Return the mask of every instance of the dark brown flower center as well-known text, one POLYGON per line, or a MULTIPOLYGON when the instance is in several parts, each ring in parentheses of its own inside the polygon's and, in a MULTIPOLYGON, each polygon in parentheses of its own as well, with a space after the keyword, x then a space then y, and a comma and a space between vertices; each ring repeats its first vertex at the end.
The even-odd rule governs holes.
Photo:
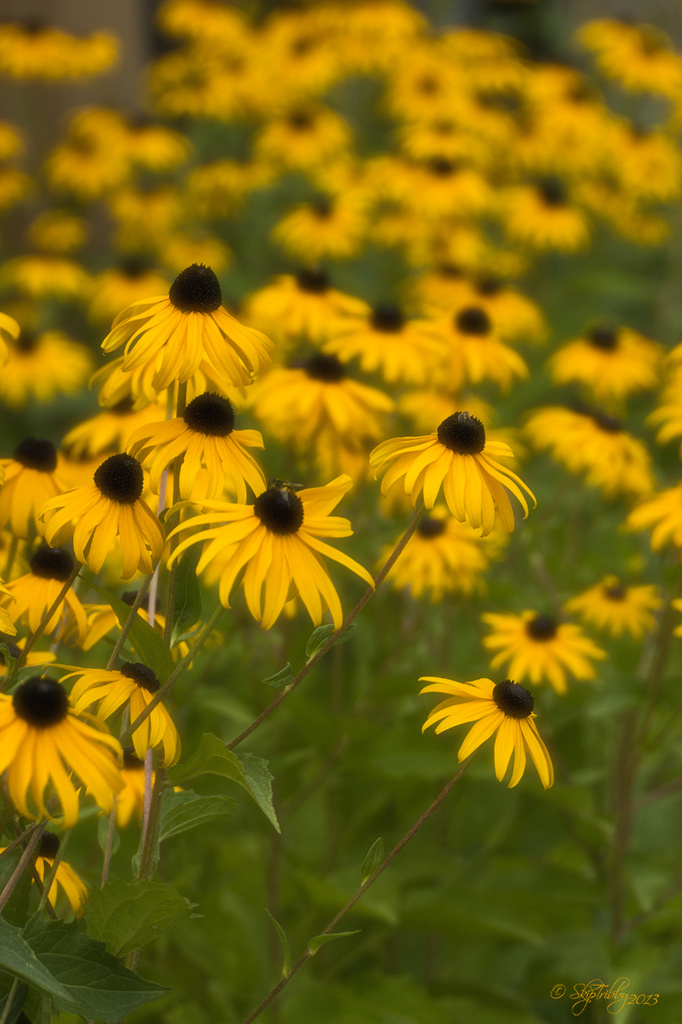
POLYGON ((172 284, 169 291, 169 298, 172 304, 182 312, 211 313, 219 308, 222 302, 222 295, 220 285, 216 276, 212 269, 202 264, 193 264, 178 275, 172 284))
POLYGON ((528 718, 532 714, 534 707, 534 699, 530 692, 520 685, 510 680, 506 680, 493 687, 493 699, 495 703, 505 716, 516 719, 528 718))
POLYGON ((124 504, 132 504, 141 497, 144 481, 142 468, 139 462, 132 456, 124 453, 111 456, 102 463, 95 472, 93 479, 102 494, 111 500, 124 504))
POLYGON ((618 346, 618 331, 613 328, 605 326, 599 326, 591 329, 587 336, 590 343, 595 347, 604 351, 614 351, 618 346))
POLYGON ((344 379, 346 375, 343 365, 335 356, 318 353, 311 357, 306 363, 304 367, 307 376, 311 379, 330 383, 334 382, 338 382, 344 379))
POLYGON ((555 207, 565 205, 567 199, 565 186, 558 178, 546 178, 537 183, 537 188, 541 198, 545 205, 551 207, 555 207))
POLYGON ((623 425, 621 421, 602 411, 596 411, 592 413, 592 419, 599 428, 606 433, 613 434, 617 434, 623 432, 623 425))
POLYGON ((46 545, 41 545, 30 559, 30 569, 32 574, 40 578, 66 582, 74 567, 74 559, 68 551, 58 548, 51 548, 46 545))
POLYGON ((159 688, 160 684, 158 679, 152 669, 141 663, 125 663, 120 670, 121 675, 131 679, 140 687, 151 693, 155 693, 159 688))
POLYGON ((52 860, 56 857, 60 844, 59 837, 52 833, 47 832, 43 832, 38 844, 37 853, 38 856, 52 860))
POLYGON ((228 435, 233 431, 235 419, 233 407, 228 399, 216 393, 205 393, 194 398, 187 406, 183 414, 184 421, 191 430, 209 436, 223 437, 228 435))
POLYGON ((30 678, 20 685, 13 695, 13 706, 17 716, 35 728, 42 729, 55 725, 67 718, 69 707, 69 700, 66 692, 60 684, 54 680, 36 676, 30 678))
POLYGON ((271 533, 279 535, 291 534, 297 532, 303 523, 304 515, 303 504, 297 494, 283 483, 276 481, 257 497, 254 504, 254 513, 271 533))
POLYGON ((621 583, 617 582, 603 587, 603 594, 610 600, 616 602, 621 602, 625 600, 627 593, 627 587, 621 583))
POLYGON ((546 615, 537 615, 526 623, 526 633, 532 639, 538 641, 547 641, 555 637, 558 627, 558 623, 553 617, 546 615))
POLYGON ((455 316, 455 327, 462 334, 474 336, 487 336, 491 331, 492 325, 489 317, 485 310, 477 306, 472 306, 464 309, 455 316))
POLYGON ((123 755, 123 768, 127 770, 144 770, 144 762, 137 758, 132 747, 124 748, 123 755))
POLYGON ((378 331, 388 333, 397 333, 401 331, 405 323, 405 318, 398 306, 391 304, 383 304, 376 307, 373 311, 371 318, 371 323, 373 328, 378 331))
POLYGON ((420 521, 417 527, 417 534, 425 539, 431 539, 441 535, 446 531, 446 524, 444 520, 436 517, 424 516, 420 521))
POLYGON ((26 468, 46 473, 53 473, 57 465, 57 451, 52 442, 46 439, 30 437, 21 441, 14 450, 13 459, 21 464, 26 468))
POLYGON ((475 455, 480 453, 484 450, 486 441, 485 429, 482 422, 465 411, 455 413, 443 421, 438 428, 437 435, 440 443, 452 451, 461 455, 475 455))
POLYGON ((296 279, 299 289, 304 292, 311 294, 323 294, 329 289, 330 285, 329 279, 327 274, 322 268, 316 267, 311 267, 303 269, 297 273, 296 279))

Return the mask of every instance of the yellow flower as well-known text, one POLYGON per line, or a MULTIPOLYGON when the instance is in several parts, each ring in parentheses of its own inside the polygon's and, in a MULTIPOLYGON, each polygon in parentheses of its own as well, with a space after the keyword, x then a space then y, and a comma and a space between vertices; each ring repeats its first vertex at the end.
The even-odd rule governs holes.
MULTIPOLYGON (((469 595, 483 588, 482 575, 488 567, 491 559, 502 548, 501 537, 491 534, 489 539, 482 538, 468 525, 451 518, 443 506, 437 505, 431 514, 422 517, 413 535, 391 570, 388 577, 396 590, 407 588, 415 599, 425 596, 438 603, 447 594, 469 595)), ((396 544, 386 545, 382 553, 381 564, 385 562, 396 544)))
MULTIPOLYGON (((62 859, 58 865, 56 873, 48 894, 48 899, 54 907, 61 887, 74 915, 79 916, 83 913, 88 894, 87 886, 70 865, 62 859)), ((51 875, 54 859, 59 849, 59 839, 55 834, 44 831, 40 838, 36 851, 35 869, 40 882, 44 882, 46 877, 51 875)), ((4 848, 0 848, 0 854, 4 852, 4 848)))
POLYGON ((4 313, 0 312, 0 366, 5 364, 9 356, 8 342, 14 341, 18 338, 20 331, 20 326, 13 318, 4 313))
POLYGON ((15 602, 15 598, 11 594, 1 579, 0 580, 0 633, 7 635, 16 635, 17 630, 13 622, 15 615, 13 606, 15 602), (9 607, 2 606, 7 604, 9 607))
POLYGON ((38 516, 45 502, 61 493, 64 488, 55 447, 49 440, 30 437, 21 441, 14 451, 12 459, 0 459, 0 465, 5 469, 5 478, 0 493, 0 529, 9 525, 14 534, 21 539, 27 539, 35 532, 44 533, 44 528, 38 516))
POLYGON ((561 251, 574 251, 585 246, 589 239, 589 225, 585 216, 579 208, 571 204, 565 186, 559 179, 548 178, 541 181, 535 186, 511 187, 501 199, 501 204, 505 228, 511 239, 539 250, 554 249, 561 251))
POLYGON ((533 684, 549 681, 558 694, 565 693, 567 676, 571 675, 580 680, 594 679, 596 671, 590 659, 606 659, 606 652, 585 636, 577 625, 558 621, 550 616, 527 610, 518 615, 512 614, 484 613, 481 618, 491 627, 492 633, 482 639, 485 648, 496 652, 490 666, 495 669, 505 665, 511 676, 522 680, 528 677, 533 684))
POLYGON ((61 804, 64 827, 71 828, 76 824, 79 812, 79 792, 71 778, 74 772, 102 810, 108 813, 112 808, 115 794, 123 787, 117 760, 122 752, 118 741, 106 732, 101 724, 89 716, 94 725, 81 721, 70 706, 66 692, 56 680, 32 676, 20 685, 11 696, 0 694, 0 772, 7 771, 7 783, 10 796, 19 812, 27 818, 47 817, 54 821, 54 816, 48 809, 45 798, 54 790, 61 804))
POLYGON ((663 352, 662 346, 627 328, 613 328, 606 326, 595 326, 582 337, 566 344, 553 355, 549 364, 554 382, 561 385, 573 381, 577 381, 587 386, 595 400, 601 402, 620 401, 636 390, 654 388, 658 381, 658 372, 663 352))
POLYGON ((246 303, 244 313, 245 319, 261 327, 278 340, 285 342, 302 337, 317 342, 327 337, 329 325, 332 319, 349 315, 366 315, 370 309, 364 301, 340 292, 333 288, 326 272, 320 268, 312 267, 300 271, 297 275, 281 275, 271 284, 250 296, 246 303))
POLYGON ((6 372, 0 376, 0 400, 14 409, 23 406, 31 397, 46 405, 54 395, 60 392, 68 394, 78 391, 85 381, 92 366, 92 358, 87 348, 73 341, 60 331, 53 330, 37 334, 23 331, 17 342, 10 347, 6 372))
POLYGON ((652 585, 629 586, 624 584, 615 575, 609 574, 600 582, 583 593, 565 602, 564 607, 568 613, 576 613, 589 625, 608 631, 614 638, 626 633, 637 639, 654 627, 656 621, 652 612, 658 609, 662 603, 656 586, 652 585))
POLYGON ((341 116, 322 104, 307 101, 295 104, 285 113, 270 120, 257 134, 254 144, 255 158, 289 171, 310 171, 337 157, 348 148, 351 140, 350 128, 341 116))
POLYGON ((346 362, 357 356, 364 372, 378 371, 387 382, 403 381, 416 384, 424 383, 442 361, 445 353, 445 346, 436 333, 432 322, 427 320, 408 319, 397 305, 383 304, 375 307, 368 315, 344 317, 332 322, 329 328, 329 340, 324 343, 323 350, 346 362))
POLYGON ((186 382, 197 370, 205 359, 228 385, 250 384, 254 375, 270 362, 269 352, 273 344, 260 332, 243 326, 221 306, 222 296, 219 282, 211 269, 194 263, 175 278, 167 297, 159 296, 134 303, 117 317, 110 333, 101 345, 107 354, 125 343, 126 347, 122 369, 128 372, 144 365, 156 364, 157 355, 162 354, 162 363, 155 371, 152 383, 157 390, 163 390, 173 381, 186 382))
MULTIPOLYGON (((31 557, 29 572, 10 582, 7 587, 8 592, 16 603, 13 613, 16 621, 26 622, 33 633, 37 630, 44 616, 53 605, 74 568, 74 558, 65 550, 41 545, 31 557)), ((85 609, 71 588, 44 628, 45 635, 54 634, 54 640, 61 640, 76 631, 79 642, 84 637, 87 626, 85 609)))
MULTIPOLYGON (((137 758, 131 747, 123 750, 123 766, 121 770, 121 776, 124 782, 124 786, 117 796, 116 809, 116 821, 118 828, 126 827, 134 813, 139 824, 142 819, 144 806, 145 786, 145 767, 144 762, 137 758)), ((156 774, 152 771, 152 783, 156 774)))
MULTIPOLYGON (((135 409, 132 398, 127 396, 114 405, 77 425, 69 431, 62 441, 62 447, 72 459, 84 460, 104 455, 109 452, 125 449, 133 432, 157 420, 166 412, 162 404, 155 402, 140 409, 135 409)), ((100 370, 93 379, 101 377, 100 370)))
POLYGON ((653 495, 643 501, 629 514, 625 525, 627 530, 634 531, 652 528, 651 549, 657 552, 669 542, 682 549, 682 484, 653 495))
MULTIPOLYGON (((77 679, 70 693, 75 715, 96 704, 99 717, 106 720, 126 706, 131 724, 143 712, 159 688, 160 683, 151 669, 140 663, 125 663, 119 671, 109 671, 97 669, 80 669, 63 676, 61 682, 77 679)), ((180 740, 175 726, 166 708, 161 701, 151 712, 142 724, 135 730, 132 739, 136 755, 143 761, 148 748, 162 748, 162 764, 167 766, 176 762, 180 755, 180 740)))
POLYGON ((87 238, 88 226, 84 219, 69 211, 60 209, 45 210, 35 218, 29 226, 28 235, 34 246, 43 252, 54 254, 63 255, 70 253, 82 247, 87 238))
POLYGON ((182 416, 138 428, 130 437, 127 446, 130 454, 136 456, 149 471, 151 489, 158 494, 161 474, 178 459, 182 458, 179 475, 179 498, 197 500, 220 497, 228 484, 235 491, 238 502, 245 503, 247 495, 246 484, 256 495, 265 487, 265 478, 258 464, 245 449, 250 447, 263 448, 262 435, 256 430, 234 430, 234 411, 228 399, 216 394, 206 393, 193 399, 187 406, 182 416), (201 476, 202 468, 208 471, 201 476))
POLYGON ((495 508, 499 510, 503 527, 508 533, 514 529, 514 514, 505 487, 509 489, 519 501, 527 517, 528 506, 523 490, 535 502, 533 494, 518 476, 497 462, 493 457, 513 457, 513 452, 505 442, 487 442, 483 423, 465 411, 455 413, 442 422, 436 432, 422 437, 394 439, 380 443, 370 454, 370 463, 376 474, 393 461, 383 478, 381 489, 383 495, 403 476, 405 493, 410 495, 414 507, 421 492, 427 509, 432 509, 442 486, 449 512, 460 522, 467 522, 483 536, 490 534, 495 522, 495 508))
POLYGON ((59 28, 48 25, 5 23, 0 26, 0 73, 21 80, 37 80, 50 81, 85 78, 107 71, 118 60, 118 39, 108 32, 95 32, 89 36, 81 37, 70 35, 59 28))
POLYGON ((150 575, 163 552, 166 536, 160 522, 141 498, 144 481, 143 471, 138 461, 125 453, 107 458, 95 472, 93 483, 73 489, 47 503, 40 517, 46 520, 45 537, 50 545, 58 532, 77 518, 73 536, 74 551, 78 560, 86 564, 95 573, 99 573, 116 538, 120 539, 123 558, 122 579, 128 579, 137 571, 150 575))
POLYGON ((524 774, 526 763, 526 750, 530 754, 544 789, 550 788, 554 780, 553 765, 548 751, 537 730, 534 720, 534 698, 526 689, 509 679, 497 684, 486 678, 464 683, 438 677, 421 677, 420 681, 430 683, 420 693, 433 692, 447 694, 447 699, 436 706, 425 722, 422 731, 436 723, 436 734, 464 724, 474 723, 457 754, 460 762, 468 757, 493 734, 497 733, 494 751, 495 772, 498 781, 503 781, 513 753, 514 765, 508 788, 516 786, 524 774))
POLYGON ((252 615, 266 630, 272 626, 294 592, 299 594, 315 625, 320 624, 325 607, 329 608, 335 628, 339 628, 343 619, 341 604, 321 555, 335 560, 373 586, 372 576, 353 559, 320 540, 319 537, 346 537, 352 535, 349 520, 328 515, 352 486, 352 479, 342 475, 325 486, 295 491, 277 480, 258 495, 254 505, 247 505, 208 501, 201 503, 211 511, 181 524, 171 535, 189 529, 195 532, 180 543, 171 557, 171 564, 192 544, 203 543, 204 548, 196 569, 198 575, 215 559, 226 555, 219 590, 221 603, 228 608, 231 590, 243 569, 243 582, 247 604, 252 615))
POLYGON ((51 298, 64 301, 73 300, 83 300, 89 289, 89 275, 80 265, 61 256, 41 253, 15 257, 4 263, 2 269, 2 280, 12 286, 23 296, 32 300, 43 300, 51 298))
POLYGON ((90 295, 89 316, 92 321, 112 321, 121 309, 145 298, 168 290, 171 282, 158 271, 137 260, 129 260, 120 266, 105 271, 95 277, 90 295))
POLYGON ((314 263, 327 258, 338 259, 347 259, 357 254, 361 247, 367 224, 366 202, 354 198, 323 196, 315 202, 300 204, 275 225, 271 233, 273 239, 300 261, 307 260, 314 263))
POLYGON ((494 380, 501 389, 508 390, 515 379, 525 379, 529 373, 526 363, 516 351, 501 341, 488 314, 481 306, 468 306, 458 309, 453 315, 436 322, 435 329, 446 344, 445 374, 451 389, 457 389, 468 384, 478 384, 486 380, 494 380))

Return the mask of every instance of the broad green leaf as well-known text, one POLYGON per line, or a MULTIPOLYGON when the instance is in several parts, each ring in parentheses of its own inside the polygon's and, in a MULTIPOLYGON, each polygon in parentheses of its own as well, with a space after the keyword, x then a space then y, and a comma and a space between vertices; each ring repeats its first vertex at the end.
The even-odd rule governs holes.
POLYGON ((252 754, 237 755, 228 749, 224 742, 211 733, 203 733, 198 749, 185 762, 168 770, 167 777, 172 784, 183 784, 187 781, 205 774, 214 774, 237 783, 249 793, 263 811, 279 833, 280 829, 272 802, 272 777, 267 767, 267 761, 252 754))
MULTIPOLYGON (((1 915, 6 922, 19 928, 23 928, 29 916, 29 896, 32 883, 32 875, 29 870, 25 870, 8 900, 1 915)), ((8 862, 13 868, 17 866, 22 852, 21 847, 7 855, 8 862)))
POLYGON ((233 812, 237 805, 236 801, 225 795, 202 796, 189 791, 170 793, 166 796, 162 810, 159 837, 160 841, 223 817, 233 812))
POLYGON ((272 776, 268 767, 268 761, 252 753, 243 753, 238 756, 247 782, 246 787, 258 804, 261 809, 278 833, 281 831, 274 808, 272 797, 272 776))
POLYGON ((274 689, 282 689, 287 686, 292 682, 294 676, 291 664, 287 662, 286 666, 278 672, 271 676, 260 681, 265 685, 274 689))
MULTIPOLYGON (((331 624, 325 624, 316 628, 310 636, 306 645, 306 663, 310 662, 317 653, 328 641, 335 631, 335 627, 331 624)), ((332 646, 345 643, 351 638, 357 627, 357 623, 352 622, 339 633, 332 646)))
POLYGON ((345 932, 324 934, 313 937, 308 944, 308 950, 311 956, 314 956, 321 947, 329 941, 358 934, 360 930, 354 930, 345 932))
POLYGON ((0 990, 3 994, 0 998, 0 1019, 6 1024, 14 1024, 22 1012, 29 992, 28 986, 22 982, 13 987, 16 980, 3 973, 0 977, 0 990), (7 1003, 11 996, 11 1005, 7 1009, 7 1003))
POLYGON ((21 930, 0 917, 0 967, 43 992, 54 997, 67 998, 69 993, 42 961, 23 936, 21 930))
POLYGON ((361 883, 363 884, 371 877, 382 862, 384 858, 384 845, 383 840, 380 836, 371 846, 363 861, 361 868, 361 883))
MULTIPOLYGON (((174 664, 169 647, 165 643, 162 636, 139 615, 136 615, 128 635, 129 640, 141 662, 150 667, 162 684, 174 670, 174 664)), ((130 612, 130 607, 124 602, 108 591, 88 579, 87 585, 103 597, 115 613, 121 626, 125 625, 130 612)))
POLYGON ((92 889, 86 906, 85 921, 89 936, 93 939, 104 942, 108 951, 118 958, 143 946, 172 924, 189 917, 192 909, 191 904, 170 886, 151 880, 134 879, 128 882, 113 878, 103 889, 92 889))
POLYGON ((173 622, 171 641, 171 646, 175 646, 183 634, 197 623, 201 616, 202 606, 200 585, 196 572, 196 568, 201 552, 201 545, 196 545, 185 551, 177 566, 174 601, 173 622))
POLYGON ((283 954, 283 965, 281 975, 283 978, 287 977, 290 971, 291 963, 291 957, 289 945, 284 930, 266 906, 265 909, 277 932, 282 946, 283 954))
POLYGON ((48 921, 36 915, 24 930, 25 938, 38 961, 60 984, 60 991, 55 996, 58 1009, 77 1013, 89 1020, 93 1019, 110 1024, 115 1024, 132 1011, 167 993, 169 989, 143 979, 125 967, 106 950, 103 943, 94 941, 80 931, 76 922, 48 921))

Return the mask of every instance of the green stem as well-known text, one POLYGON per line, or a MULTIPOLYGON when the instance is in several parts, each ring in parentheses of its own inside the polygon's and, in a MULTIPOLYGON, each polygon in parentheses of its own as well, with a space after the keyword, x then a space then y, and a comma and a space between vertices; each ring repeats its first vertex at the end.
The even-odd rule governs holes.
POLYGON ((420 506, 416 511, 410 523, 378 574, 372 587, 370 587, 343 621, 339 629, 332 633, 328 640, 306 664, 287 687, 280 693, 248 727, 227 745, 230 750, 238 745, 267 719, 337 642, 340 635, 357 616, 375 593, 388 574, 402 552, 416 529, 424 513, 424 507, 420 506))
POLYGON ((36 829, 31 836, 23 853, 15 869, 0 895, 0 913, 3 911, 6 905, 20 880, 24 872, 32 861, 34 854, 45 828, 45 824, 43 821, 36 829))
POLYGON ((121 743, 124 747, 130 743, 133 734, 146 719, 160 702, 187 666, 194 658, 210 634, 224 609, 220 605, 210 617, 201 633, 192 647, 159 689, 137 718, 133 721, 121 738, 121 743))
POLYGON ((135 617, 143 601, 149 587, 154 574, 153 573, 145 577, 145 578, 138 592, 125 622, 123 626, 106 665, 106 671, 112 670, 125 642, 135 620, 135 617))
POLYGON ((25 663, 28 655, 44 631, 51 619, 65 599, 67 594, 74 582, 82 566, 81 562, 76 561, 70 574, 52 605, 44 614, 37 628, 27 641, 16 662, 12 672, 7 674, 0 685, 0 693, 8 688, 14 678, 25 663))
MULTIPOLYGON (((469 766, 471 759, 470 757, 448 782, 428 808, 395 846, 371 875, 364 881, 341 909, 320 933, 322 935, 330 934, 334 929, 420 829, 442 803, 469 766)), ((242 1024, 252 1024, 288 983, 292 977, 314 954, 308 948, 294 963, 287 974, 274 987, 250 1015, 244 1020, 242 1024)))

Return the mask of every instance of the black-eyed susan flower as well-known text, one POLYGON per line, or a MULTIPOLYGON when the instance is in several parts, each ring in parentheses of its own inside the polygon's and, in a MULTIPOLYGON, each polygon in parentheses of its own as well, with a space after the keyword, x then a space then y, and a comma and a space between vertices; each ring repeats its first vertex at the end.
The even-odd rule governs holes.
MULTIPOLYGON (((159 680, 148 666, 140 663, 126 663, 117 672, 97 669, 80 669, 63 676, 61 682, 76 679, 71 691, 70 699, 76 714, 96 704, 98 715, 105 721, 125 708, 128 709, 131 724, 143 712, 160 686, 159 680)), ((167 765, 174 764, 180 754, 180 740, 175 726, 166 708, 161 701, 151 712, 145 720, 135 731, 132 738, 133 746, 138 757, 143 760, 149 748, 160 748, 162 752, 162 764, 167 765)))
POLYGON ((651 530, 651 547, 653 551, 658 551, 670 542, 676 547, 682 549, 682 483, 674 487, 655 493, 641 501, 628 515, 625 526, 628 531, 651 530))
POLYGON ((619 402, 635 391, 656 387, 663 351, 662 346, 625 327, 616 328, 605 325, 595 325, 582 337, 565 344, 551 358, 549 364, 553 379, 558 385, 577 381, 587 387, 595 401, 602 403, 619 402))
POLYGON ((30 300, 40 300, 55 299, 61 301, 82 301, 89 291, 89 274, 78 263, 61 256, 42 253, 36 253, 16 257, 3 263, 0 277, 4 283, 12 287, 24 297, 30 300))
POLYGON ((367 315, 370 309, 364 301, 336 290, 332 285, 329 275, 320 267, 303 268, 295 275, 281 275, 271 284, 250 296, 247 300, 244 312, 245 319, 261 327, 279 341, 286 342, 294 338, 303 338, 316 343, 327 337, 328 326, 333 319, 349 315, 367 315))
POLYGON ((654 628, 656 620, 653 613, 661 606, 662 602, 656 585, 642 585, 634 586, 625 584, 615 575, 609 574, 598 583, 584 592, 565 602, 564 609, 570 614, 576 613, 587 625, 603 630, 616 637, 626 634, 638 639, 648 630, 654 628))
POLYGON ((20 331, 20 326, 13 318, 4 313, 0 312, 0 367, 6 362, 9 356, 8 342, 14 341, 19 337, 20 331))
POLYGON ((112 321, 118 315, 119 311, 151 295, 161 294, 169 290, 171 282, 165 275, 141 259, 129 259, 120 266, 111 268, 94 277, 90 293, 89 316, 92 321, 112 321))
POLYGON ((343 619, 341 603, 321 556, 337 561, 372 586, 374 582, 370 574, 352 558, 322 541, 319 537, 346 537, 353 534, 348 519, 328 515, 353 485, 350 477, 340 476, 325 486, 296 491, 280 481, 275 481, 259 494, 253 506, 205 500, 202 504, 210 511, 181 524, 173 533, 189 529, 195 532, 180 543, 171 557, 172 563, 192 544, 203 543, 204 547, 196 569, 199 575, 213 559, 225 557, 219 588, 220 602, 229 608, 230 594, 242 570, 246 601, 252 615, 267 630, 275 623, 288 599, 295 593, 299 595, 315 625, 320 624, 325 608, 329 608, 335 628, 339 628, 343 619))
POLYGON ((209 392, 194 398, 179 417, 149 424, 136 430, 130 437, 127 449, 149 469, 151 489, 157 494, 162 472, 178 459, 182 459, 179 474, 179 498, 196 500, 220 498, 227 484, 234 491, 238 502, 245 503, 247 496, 247 484, 255 495, 264 488, 266 481, 261 469, 246 448, 264 448, 261 433, 253 429, 234 430, 234 410, 228 399, 209 392), (201 476, 201 469, 208 471, 201 476))
POLYGON ((39 516, 45 502, 61 493, 64 489, 58 465, 58 454, 52 442, 46 439, 30 437, 21 441, 15 450, 11 459, 1 459, 0 463, 5 471, 5 478, 0 493, 0 529, 8 525, 19 539, 27 539, 35 533, 43 534, 44 528, 39 516))
POLYGON ((449 386, 454 389, 488 380, 496 382, 503 390, 508 390, 515 379, 523 379, 529 375, 528 367, 522 357, 512 348, 501 341, 487 312, 479 304, 462 308, 440 320, 434 329, 446 344, 445 364, 449 386))
POLYGON ((126 344, 122 369, 127 372, 146 364, 155 364, 155 371, 152 383, 157 390, 163 390, 173 381, 186 382, 199 368, 202 361, 207 361, 228 385, 250 385, 254 376, 268 364, 272 343, 261 332, 243 326, 222 307, 222 295, 218 279, 209 267, 193 264, 176 277, 167 296, 157 296, 132 304, 116 318, 111 331, 101 346, 108 353, 126 344), (161 353, 161 365, 156 369, 156 360, 161 353))
MULTIPOLYGON (((72 459, 83 460, 97 457, 113 451, 119 451, 126 448, 129 439, 134 432, 153 422, 158 422, 165 412, 165 407, 160 403, 155 402, 138 409, 132 395, 127 395, 123 399, 94 416, 78 424, 67 433, 62 442, 62 448, 72 459)), ((98 372, 97 379, 101 379, 98 372)))
POLYGON ((254 152, 257 159, 271 163, 276 167, 290 171, 309 171, 337 157, 346 150, 351 140, 351 130, 346 121, 332 109, 322 104, 311 101, 297 101, 289 110, 270 119, 257 134, 254 144, 254 152))
POLYGON ((428 305, 440 307, 453 314, 472 307, 481 309, 491 321, 492 332, 502 340, 523 343, 544 341, 547 331, 541 310, 533 301, 493 273, 472 278, 461 273, 453 273, 454 267, 441 266, 419 274, 412 285, 412 291, 419 300, 428 305))
POLYGON ((324 195, 312 202, 299 204, 280 221, 272 229, 272 238, 299 261, 307 260, 314 263, 326 259, 347 259, 357 254, 361 247, 367 224, 367 203, 355 196, 347 198, 324 195))
POLYGON ((539 250, 553 249, 570 252, 584 247, 589 239, 589 223, 583 211, 571 201, 566 185, 557 178, 546 178, 533 185, 515 186, 508 189, 500 201, 505 229, 512 240, 539 250))
MULTIPOLYGON (((449 516, 444 506, 437 505, 432 512, 421 518, 414 533, 390 572, 388 577, 396 589, 407 588, 414 598, 427 597, 437 603, 447 594, 469 595, 483 589, 483 575, 491 560, 502 548, 502 537, 492 534, 486 539, 482 538, 466 523, 461 523, 449 516)), ((385 546, 381 559, 382 565, 396 545, 385 546)))
MULTIPOLYGON (((61 888, 74 914, 78 917, 83 913, 88 894, 87 886, 70 865, 61 859, 48 894, 48 899, 54 907, 61 888)), ((45 830, 41 836, 36 851, 35 869, 41 883, 45 881, 45 877, 51 874, 53 863, 59 849, 60 842, 58 836, 45 830)), ((4 848, 0 848, 0 854, 4 853, 4 848)))
POLYGON ((15 22, 2 24, 0 28, 0 73, 15 79, 51 81, 84 78, 105 72, 116 62, 119 48, 117 38, 109 32, 95 32, 88 36, 74 36, 57 27, 48 24, 15 22))
POLYGON ((48 403, 55 394, 61 393, 70 394, 79 390, 87 378, 92 365, 92 356, 86 347, 70 339, 62 331, 52 330, 36 334, 24 330, 17 341, 9 348, 6 372, 0 376, 0 401, 13 408, 20 408, 32 397, 41 403, 48 403))
POLYGON ((362 448, 366 439, 375 440, 384 432, 386 415, 394 409, 393 400, 382 391, 353 379, 336 356, 317 353, 298 366, 277 367, 267 373, 254 387, 250 396, 251 405, 258 420, 279 439, 292 444, 299 450, 319 443, 328 438, 339 439, 348 447, 362 448))
MULTIPOLYGON (((47 897, 54 906, 60 889, 62 890, 76 917, 82 915, 88 896, 88 891, 85 883, 67 861, 61 860, 58 865, 57 870, 47 897)), ((41 836, 36 852, 35 867, 41 883, 51 874, 53 863, 59 849, 59 838, 55 834, 45 831, 41 836)))
POLYGON ((378 371, 388 383, 403 381, 415 384, 424 383, 442 361, 445 353, 445 346, 437 335, 432 321, 408 318, 398 305, 392 304, 376 305, 366 316, 348 316, 331 322, 328 330, 329 338, 323 345, 323 350, 337 357, 344 363, 358 356, 363 371, 370 372, 378 371))
POLYGON ((47 503, 43 508, 42 517, 46 522, 45 533, 46 542, 50 545, 61 529, 78 520, 73 533, 74 550, 78 560, 86 564, 95 573, 100 571, 115 540, 119 538, 123 557, 122 579, 128 579, 137 571, 150 575, 163 552, 166 537, 162 525, 141 497, 144 481, 143 469, 136 459, 126 454, 117 454, 106 459, 95 472, 92 483, 71 490, 47 503))
POLYGON ((549 682, 558 694, 566 693, 568 678, 572 676, 580 680, 595 679, 596 673, 593 661, 606 659, 606 652, 585 635, 580 627, 571 623, 559 621, 551 616, 527 610, 519 614, 484 613, 481 618, 493 631, 483 639, 483 645, 488 650, 496 652, 491 661, 491 668, 496 669, 504 665, 514 678, 527 679, 534 684, 549 682))
POLYGON ((483 536, 490 534, 495 522, 495 509, 499 511, 503 527, 508 533, 514 529, 514 515, 506 488, 514 494, 527 516, 528 506, 524 492, 535 502, 533 494, 518 476, 496 461, 495 457, 513 457, 513 452, 505 442, 487 441, 482 422, 466 412, 459 411, 445 419, 434 433, 421 437, 392 439, 381 443, 370 453, 370 463, 376 474, 385 469, 381 489, 383 495, 399 480, 404 477, 404 489, 414 505, 422 491, 425 508, 432 509, 442 488, 450 512, 459 522, 467 522, 483 536))
POLYGON ((627 19, 603 18, 585 22, 578 31, 578 38, 582 45, 594 52, 599 69, 608 77, 616 81, 625 88, 634 91, 648 91, 676 99, 682 87, 682 58, 673 50, 671 40, 659 27, 649 24, 638 24, 627 19))
MULTIPOLYGON (((7 590, 15 602, 13 612, 16 621, 25 622, 33 633, 37 630, 44 616, 53 605, 74 568, 74 558, 65 550, 41 545, 30 558, 30 571, 9 583, 7 590)), ((74 592, 72 588, 43 628, 46 635, 54 634, 55 640, 61 640, 75 632, 79 641, 84 637, 87 626, 86 611, 74 592)))
POLYGON ((534 698, 524 687, 509 679, 496 684, 489 679, 483 678, 464 683, 438 677, 421 677, 420 682, 430 683, 420 693, 433 692, 446 694, 447 698, 432 711, 424 724, 422 731, 436 723, 436 734, 463 724, 474 723, 457 753, 460 762, 467 758, 495 733, 494 761, 496 777, 500 782, 504 779, 513 753, 514 763, 508 789, 516 786, 524 774, 528 752, 538 772, 543 788, 548 789, 554 782, 554 773, 551 757, 535 726, 534 698))
MULTIPOLYGON (((45 671, 46 667, 56 660, 56 654, 51 651, 40 651, 35 647, 24 657, 23 664, 25 668, 36 669, 37 673, 45 671)), ((21 657, 28 638, 22 638, 16 643, 12 642, 11 636, 6 632, 0 632, 0 644, 6 645, 9 658, 15 660, 21 657)), ((4 678, 7 671, 7 660, 4 652, 0 650, 0 681, 4 678)), ((0 620, 4 610, 0 608, 0 620)))
POLYGON ((43 252, 65 255, 81 248, 86 240, 88 228, 85 219, 66 209, 50 209, 42 212, 31 223, 28 230, 28 237, 34 247, 43 252))
POLYGON ((527 420, 526 431, 533 445, 540 450, 549 449, 555 459, 573 473, 585 473, 587 483, 600 489, 609 498, 621 495, 641 495, 654 489, 654 480, 650 457, 644 443, 626 432, 623 422, 612 416, 597 410, 576 411, 556 406, 535 410, 527 420))
POLYGON ((74 773, 102 810, 109 812, 113 805, 115 795, 122 787, 118 760, 121 751, 120 744, 94 718, 91 725, 77 717, 70 705, 66 691, 58 681, 35 676, 23 682, 11 696, 0 694, 0 771, 7 771, 8 791, 17 809, 27 818, 47 817, 54 821, 55 816, 47 805, 54 794, 61 805, 64 827, 69 828, 75 826, 79 813, 79 794, 72 777, 74 773))

